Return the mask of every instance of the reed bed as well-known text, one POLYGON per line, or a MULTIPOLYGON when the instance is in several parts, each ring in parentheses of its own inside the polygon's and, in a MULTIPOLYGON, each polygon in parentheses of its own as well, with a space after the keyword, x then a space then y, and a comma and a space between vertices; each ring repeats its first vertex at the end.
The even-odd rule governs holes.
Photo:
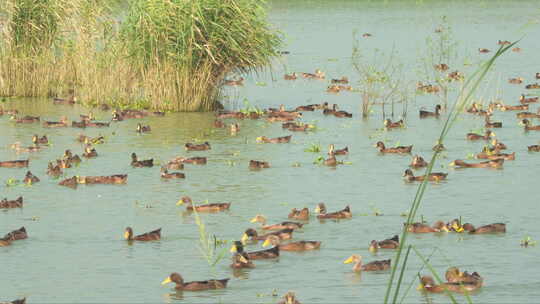
POLYGON ((224 78, 229 75, 253 72, 265 68, 277 54, 277 49, 281 43, 280 35, 267 25, 264 2, 251 0, 198 0, 194 1, 174 0, 161 1, 149 0, 135 0, 129 2, 127 15, 122 17, 103 0, 82 1, 52 0, 7 0, 0 8, 0 71, 0 96, 46 97, 71 95, 88 105, 108 104, 121 107, 126 106, 175 111, 204 111, 213 110, 217 107, 224 78))

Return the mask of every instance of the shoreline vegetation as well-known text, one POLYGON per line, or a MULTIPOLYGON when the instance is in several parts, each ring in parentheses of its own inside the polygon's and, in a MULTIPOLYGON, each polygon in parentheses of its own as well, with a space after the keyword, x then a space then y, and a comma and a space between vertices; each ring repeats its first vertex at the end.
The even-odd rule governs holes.
POLYGON ((265 2, 250 0, 199 0, 195 1, 173 0, 166 1, 134 0, 125 5, 122 0, 116 4, 127 6, 125 16, 119 19, 117 11, 108 0, 6 0, 0 7, 0 97, 58 97, 77 98, 78 102, 91 106, 106 104, 117 107, 141 108, 168 111, 210 111, 219 108, 219 97, 226 76, 257 71, 266 68, 278 54, 277 50, 282 42, 278 32, 272 29, 266 19, 265 2))

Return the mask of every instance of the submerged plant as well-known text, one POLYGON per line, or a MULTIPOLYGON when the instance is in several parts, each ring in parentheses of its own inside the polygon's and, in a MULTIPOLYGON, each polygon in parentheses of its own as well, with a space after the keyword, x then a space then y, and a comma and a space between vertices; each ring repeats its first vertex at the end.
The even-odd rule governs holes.
POLYGON ((221 248, 224 244, 228 243, 226 241, 218 240, 216 236, 211 234, 207 231, 206 226, 202 220, 199 214, 196 210, 196 208, 193 208, 193 212, 195 217, 195 222, 198 227, 199 231, 199 250, 200 252, 206 260, 209 266, 213 268, 220 260, 224 258, 224 257, 227 252, 227 248, 221 248))
POLYGON ((536 245, 537 242, 533 240, 530 236, 526 236, 522 241, 521 239, 520 245, 521 247, 525 247, 532 246, 536 245))

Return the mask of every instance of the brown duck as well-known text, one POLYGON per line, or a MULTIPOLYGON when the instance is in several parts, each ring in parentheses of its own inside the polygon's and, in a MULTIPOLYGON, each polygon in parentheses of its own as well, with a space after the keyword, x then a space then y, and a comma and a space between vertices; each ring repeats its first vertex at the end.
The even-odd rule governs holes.
POLYGON ((21 227, 20 229, 14 230, 10 232, 4 236, 4 239, 7 239, 11 241, 26 239, 28 238, 28 236, 25 227, 21 227))
POLYGON ((246 243, 248 240, 255 241, 261 240, 265 241, 268 236, 273 235, 278 237, 282 240, 287 240, 292 238, 292 235, 294 231, 293 229, 283 229, 272 232, 262 235, 258 235, 257 231, 251 228, 250 228, 246 230, 241 239, 242 243, 246 243))
POLYGON ((399 235, 395 235, 391 238, 380 241, 372 240, 369 247, 369 251, 372 252, 377 252, 379 248, 380 249, 397 249, 399 246, 399 235))
POLYGON ((282 251, 302 251, 315 250, 320 249, 321 243, 320 241, 304 241, 290 242, 285 244, 281 244, 281 241, 279 237, 272 235, 267 237, 262 246, 266 247, 271 245, 275 247, 272 248, 277 248, 282 251))
POLYGON ((356 255, 352 255, 342 263, 347 264, 354 263, 353 270, 354 272, 369 271, 382 271, 390 269, 391 265, 391 261, 389 258, 388 260, 374 261, 371 262, 366 264, 362 264, 362 256, 356 255))
POLYGON ((499 159, 510 160, 515 160, 515 152, 508 154, 510 153, 494 153, 483 152, 476 154, 475 158, 476 157, 478 159, 484 159, 495 160, 499 159))
POLYGON ((210 150, 211 148, 210 144, 208 142, 204 142, 206 143, 200 144, 186 143, 185 146, 185 150, 190 151, 201 151, 210 150))
POLYGON ((186 158, 182 157, 178 157, 174 159, 170 162, 181 163, 194 164, 201 165, 205 165, 207 162, 207 158, 205 157, 194 157, 186 158))
POLYGON ((331 83, 336 84, 348 84, 349 82, 348 78, 344 76, 343 76, 339 79, 333 79, 332 78, 331 83))
POLYGON ((482 285, 483 281, 483 278, 476 272, 472 272, 474 273, 470 274, 466 271, 465 272, 461 272, 458 267, 451 267, 446 271, 445 276, 447 282, 452 283, 456 283, 477 284, 482 285))
POLYGON ((467 163, 461 160, 456 160, 449 165, 455 166, 459 168, 500 168, 502 167, 504 163, 504 159, 498 159, 494 160, 491 160, 478 163, 467 163))
POLYGON ((82 155, 86 158, 94 158, 98 156, 96 149, 91 147, 92 146, 87 145, 82 155))
POLYGON ((385 119, 384 122, 384 127, 387 129, 397 128, 401 128, 404 127, 404 121, 402 120, 398 120, 400 121, 393 122, 389 119, 385 119))
POLYGON ((270 168, 270 166, 269 162, 253 160, 250 160, 249 164, 249 168, 251 169, 255 169, 270 168))
POLYGON ((198 212, 216 212, 223 211, 231 209, 230 208, 231 203, 215 203, 207 204, 193 205, 193 202, 191 198, 187 196, 184 196, 178 201, 176 205, 178 206, 184 204, 186 204, 186 210, 188 211, 192 211, 194 210, 198 212))
MULTIPOLYGON (((415 181, 423 181, 426 177, 425 175, 415 176, 414 175, 411 169, 406 169, 403 175, 406 181, 412 182, 415 181)), ((447 173, 433 172, 435 173, 430 173, 426 178, 430 181, 440 181, 446 179, 446 178, 448 174, 447 173)))
POLYGON ((69 122, 65 116, 61 118, 61 119, 59 122, 55 121, 47 121, 43 122, 43 126, 47 128, 52 128, 67 127, 69 124, 69 122))
POLYGON ((504 111, 516 111, 520 110, 520 111, 524 110, 528 110, 529 106, 529 104, 523 104, 519 105, 503 105, 499 106, 499 110, 504 111))
POLYGON ((151 132, 151 127, 149 126, 144 126, 139 123, 137 125, 136 132, 141 133, 146 133, 151 132))
POLYGON ((291 139, 292 135, 288 135, 288 136, 279 137, 275 138, 268 138, 265 136, 258 137, 257 140, 258 142, 269 143, 289 143, 291 139))
POLYGON ((169 173, 166 167, 162 167, 160 173, 160 177, 166 179, 181 179, 185 178, 185 174, 180 172, 171 172, 169 173))
POLYGON ((428 163, 423 159, 424 158, 418 155, 415 155, 412 160, 411 164, 409 166, 413 168, 418 168, 427 167, 428 163))
POLYGON ((49 143, 48 139, 46 135, 44 135, 41 137, 39 137, 36 133, 32 138, 32 142, 35 144, 48 145, 49 143))
POLYGON ((289 291, 284 295, 282 300, 277 303, 278 304, 301 304, 297 299, 295 293, 289 291))
POLYGON ((477 290, 482 286, 476 283, 452 283, 448 282, 437 285, 434 280, 431 276, 422 276, 420 281, 421 281, 420 285, 417 289, 432 293, 441 293, 447 291, 459 293, 472 292, 477 290))
POLYGON ((482 135, 474 133, 468 133, 465 137, 469 140, 488 140, 495 136, 495 133, 489 130, 487 130, 484 135, 482 135))
POLYGON ((290 219, 305 220, 309 220, 309 209, 307 208, 299 209, 293 208, 289 214, 288 217, 290 219))
POLYGON ((28 167, 29 163, 29 160, 15 160, 11 161, 0 161, 0 167, 9 168, 17 168, 28 167))
POLYGON ((527 119, 523 119, 521 122, 521 123, 524 127, 524 130, 527 131, 540 131, 540 125, 532 125, 530 121, 527 119))
POLYGON ((7 200, 7 198, 2 199, 0 202, 0 209, 18 208, 22 208, 23 206, 23 197, 18 197, 17 199, 13 200, 7 200))
POLYGON ((538 83, 532 83, 534 84, 529 84, 525 86, 525 89, 540 89, 540 84, 538 83))
POLYGON ((540 145, 530 145, 532 146, 528 146, 528 151, 531 152, 540 152, 540 145))
MULTIPOLYGON (((278 258, 280 254, 280 248, 278 247, 274 247, 269 249, 257 250, 259 251, 245 252, 244 250, 243 243, 240 241, 235 241, 232 246, 230 250, 231 253, 241 254, 245 254, 247 255, 249 259, 255 260, 260 259, 271 259, 278 258)), ((271 237, 275 237, 277 236, 273 236, 271 237)))
POLYGON ((419 113, 420 118, 435 117, 440 117, 441 105, 437 104, 435 107, 435 111, 433 112, 428 111, 424 110, 420 110, 419 113))
POLYGON ((133 235, 133 231, 131 227, 127 227, 125 230, 124 234, 124 238, 128 241, 149 241, 160 240, 161 238, 161 228, 160 228, 156 230, 139 235, 135 236, 133 235))
POLYGON ((285 74, 284 77, 285 80, 296 80, 297 78, 297 76, 295 72, 291 73, 293 74, 285 74))
POLYGON ((318 213, 317 218, 320 219, 338 219, 351 218, 352 214, 349 206, 347 206, 343 209, 339 211, 328 213, 327 212, 326 207, 324 203, 319 203, 315 209, 315 212, 318 213))
POLYGON ((125 184, 127 181, 128 175, 126 174, 116 174, 118 175, 102 176, 79 176, 77 179, 77 183, 80 184, 125 184))
POLYGON ((176 273, 173 273, 163 281, 160 284, 164 285, 172 282, 176 284, 175 289, 182 291, 197 291, 217 289, 221 289, 226 288, 229 278, 218 280, 195 281, 189 282, 185 282, 180 274, 176 273))
POLYGON ((136 154, 132 152, 131 157, 132 161, 131 162, 131 166, 136 167, 153 167, 153 159, 143 160, 139 161, 136 154))
POLYGON ((31 116, 27 115, 21 118, 14 118, 16 123, 20 124, 23 123, 36 123, 40 121, 40 117, 38 116, 31 116))
POLYGON ((376 143, 376 147, 378 148, 380 153, 411 153, 413 147, 412 145, 408 146, 399 146, 391 148, 386 148, 383 142, 380 141, 376 143))
POLYGON ((505 233, 506 231, 506 224, 502 223, 497 223, 486 225, 476 228, 471 224, 468 223, 463 225, 463 229, 471 234, 477 234, 498 233, 505 233))
POLYGON ((36 176, 34 175, 29 171, 28 170, 23 180, 24 183, 28 185, 34 184, 40 181, 40 179, 36 176))
POLYGON ((261 229, 266 230, 272 230, 291 229, 298 229, 302 228, 303 224, 302 223, 286 221, 277 224, 267 225, 266 226, 267 221, 265 216, 259 214, 254 217, 254 218, 249 221, 252 223, 257 223, 257 222, 261 224, 261 229))
POLYGON ((539 98, 540 97, 534 97, 526 98, 525 95, 522 94, 520 97, 519 101, 523 104, 527 104, 534 103, 538 102, 539 98))
POLYGON ((347 155, 349 152, 348 147, 342 148, 343 149, 338 149, 336 150, 334 145, 332 143, 329 147, 329 150, 328 155, 347 155))
POLYGON ((440 221, 436 221, 432 226, 422 223, 413 223, 409 225, 406 224, 408 223, 403 223, 406 228, 408 232, 415 233, 425 233, 444 232, 448 232, 449 230, 447 226, 444 222, 440 221))
POLYGON ((70 178, 67 178, 59 182, 59 185, 69 187, 74 189, 77 188, 78 184, 78 180, 77 176, 74 176, 70 178))
POLYGON ((235 253, 232 258, 232 264, 229 266, 234 269, 251 268, 255 268, 255 266, 251 261, 251 260, 246 252, 241 253, 243 254, 237 253, 235 253))
POLYGON ((502 128, 502 122, 493 122, 490 120, 490 116, 485 116, 485 128, 502 128))

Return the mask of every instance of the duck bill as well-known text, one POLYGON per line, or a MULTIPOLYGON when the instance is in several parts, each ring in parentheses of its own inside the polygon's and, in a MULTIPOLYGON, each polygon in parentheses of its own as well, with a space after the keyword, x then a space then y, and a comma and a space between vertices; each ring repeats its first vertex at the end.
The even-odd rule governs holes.
POLYGON ((262 142, 263 140, 263 138, 261 137, 257 137, 256 140, 258 142, 262 142))
POLYGON ((180 206, 180 205, 184 204, 184 202, 181 198, 176 204, 176 206, 180 206))
POLYGON ((243 234, 242 239, 241 237, 241 242, 244 244, 246 244, 249 239, 249 236, 247 234, 243 234))
POLYGON ((129 232, 127 231, 124 232, 124 237, 126 240, 129 239, 129 232))
POLYGON ((248 261, 244 256, 240 255, 239 256, 239 261, 245 264, 246 264, 250 263, 248 261))
POLYGON ((231 253, 237 253, 238 251, 236 245, 233 245, 230 250, 231 253))
POLYGON ((449 232, 449 230, 447 226, 446 225, 444 226, 440 229, 442 233, 443 232, 449 232))
POLYGON ((349 264, 353 262, 353 257, 352 256, 350 257, 343 262, 345 264, 349 264))
POLYGON ((268 238, 263 242, 262 246, 265 247, 267 247, 271 245, 270 239, 268 238))
POLYGON ((314 210, 315 213, 319 214, 321 210, 320 207, 316 207, 314 210))
POLYGON ((250 220, 250 223, 256 223, 257 222, 257 218, 254 218, 250 220))
POLYGON ((168 277, 160 283, 162 284, 160 285, 165 285, 172 282, 171 278, 169 277, 168 277))
POLYGON ((423 284, 419 284, 416 289, 420 291, 420 290, 424 290, 424 285, 423 284))

